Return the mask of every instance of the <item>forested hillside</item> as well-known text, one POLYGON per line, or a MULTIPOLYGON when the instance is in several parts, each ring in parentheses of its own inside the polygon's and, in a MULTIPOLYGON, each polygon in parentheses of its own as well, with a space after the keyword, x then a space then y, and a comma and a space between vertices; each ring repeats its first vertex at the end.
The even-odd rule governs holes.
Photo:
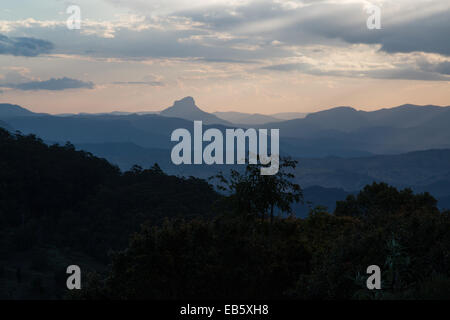
POLYGON ((297 204, 304 200, 304 195, 294 176, 296 161, 283 159, 277 176, 260 176, 258 167, 248 166, 246 171, 216 176, 217 184, 227 191, 225 196, 218 194, 205 180, 167 176, 157 165, 145 170, 136 166, 126 172, 87 152, 75 150, 72 144, 48 146, 37 138, 0 130, 0 297, 8 299, 26 298, 69 299, 136 299, 217 298, 334 299, 449 298, 450 278, 450 214, 438 209, 434 198, 428 193, 416 194, 407 189, 400 191, 383 183, 366 186, 359 194, 337 203, 335 212, 331 213, 320 207, 313 208, 306 219, 295 219, 297 204), (382 290, 375 293, 365 289, 365 269, 374 263, 382 268, 382 290), (75 264, 83 271, 82 290, 74 293, 66 289, 66 267, 75 264))
POLYGON ((65 263, 82 265, 86 262, 95 266, 107 264, 109 251, 124 248, 131 233, 138 230, 141 223, 146 221, 157 224, 170 217, 182 217, 186 219, 194 217, 211 215, 210 207, 219 195, 203 180, 192 178, 180 178, 165 175, 157 165, 147 170, 137 167, 122 174, 119 169, 106 161, 86 152, 78 151, 69 143, 63 146, 56 145, 48 146, 34 136, 14 135, 0 128, 0 297, 32 297, 28 288, 33 282, 43 296, 53 297, 53 280, 53 276, 60 275, 65 263), (14 289, 16 280, 20 280, 19 290, 14 289), (40 285, 48 287, 42 293, 39 289, 40 285))

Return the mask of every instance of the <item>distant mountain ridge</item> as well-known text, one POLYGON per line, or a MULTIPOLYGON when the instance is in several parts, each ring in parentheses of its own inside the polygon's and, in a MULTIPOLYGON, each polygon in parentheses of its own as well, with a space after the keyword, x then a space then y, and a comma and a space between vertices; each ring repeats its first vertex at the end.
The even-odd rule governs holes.
POLYGON ((255 113, 252 114, 248 113, 236 112, 230 111, 232 112, 214 112, 213 114, 222 119, 235 124, 240 124, 245 126, 254 125, 261 125, 266 123, 277 122, 281 122, 287 120, 298 119, 303 118, 308 114, 304 113, 289 112, 272 114, 268 115, 255 113))
MULTIPOLYGON (((251 125, 256 128, 280 128, 280 148, 282 155, 289 155, 299 160, 296 176, 301 186, 307 188, 322 187, 310 190, 310 198, 321 199, 334 189, 329 198, 328 204, 374 181, 383 181, 402 188, 411 186, 416 191, 429 191, 439 199, 442 206, 450 207, 450 107, 407 105, 367 112, 348 107, 339 107, 310 114, 298 119, 251 125)), ((184 176, 194 176, 206 178, 225 168, 221 166, 174 166, 170 160, 170 150, 174 144, 169 140, 173 130, 180 128, 193 129, 192 120, 204 120, 204 130, 211 127, 224 131, 228 127, 247 127, 223 120, 198 108, 193 98, 187 98, 177 101, 159 114, 116 113, 98 114, 56 115, 34 113, 17 105, 0 104, 0 126, 12 131, 18 130, 25 134, 35 134, 48 143, 64 143, 68 140, 78 147, 105 158, 126 170, 136 163, 147 168, 157 161, 169 173, 184 176)))
POLYGON ((230 111, 228 112, 217 112, 209 113, 205 112, 196 106, 194 99, 191 97, 187 97, 175 102, 173 106, 160 111, 139 111, 135 112, 123 111, 118 111, 95 113, 88 113, 84 112, 75 114, 75 113, 56 114, 55 116, 67 117, 70 116, 105 116, 112 115, 116 116, 139 115, 147 115, 152 114, 172 117, 176 117, 189 120, 203 120, 207 124, 219 123, 228 125, 235 124, 246 126, 253 125, 258 125, 266 123, 303 118, 307 115, 306 113, 292 112, 277 113, 269 115, 254 113, 253 114, 247 113, 230 111))
POLYGON ((214 112, 213 114, 222 119, 235 124, 251 125, 255 124, 258 125, 266 123, 273 122, 284 121, 268 115, 258 114, 250 114, 238 112, 214 112))
POLYGON ((201 120, 205 124, 210 125, 212 124, 233 125, 229 122, 219 118, 213 114, 208 113, 202 110, 196 106, 195 101, 192 97, 186 97, 182 99, 177 101, 171 106, 165 109, 158 114, 166 117, 180 118, 193 121, 197 120, 201 120))
MULTIPOLYGON (((450 209, 450 149, 444 150, 432 150, 420 151, 396 155, 387 155, 353 158, 330 157, 326 158, 296 158, 299 162, 295 174, 295 178, 305 191, 305 200, 310 201, 317 205, 326 205, 333 210, 335 201, 344 200, 346 195, 357 192, 366 185, 375 182, 385 182, 400 188, 411 188, 416 192, 429 192, 440 201, 440 207, 450 209)), ((145 148, 129 143, 108 143, 106 144, 76 144, 77 148, 91 152, 96 155, 105 158, 112 163, 117 165, 124 170, 129 170, 135 163, 145 168, 157 162, 163 170, 171 174, 185 176, 193 176, 206 179, 225 168, 217 165, 177 166, 170 162, 170 150, 145 148)), ((307 204, 297 208, 305 215, 308 211, 307 204)), ((242 167, 236 166, 232 168, 241 171, 242 167)))
POLYGON ((27 116, 31 116, 38 115, 18 105, 10 104, 0 104, 0 119, 4 119, 14 117, 27 116))
POLYGON ((282 113, 277 113, 269 115, 277 119, 284 120, 290 120, 303 118, 307 116, 308 114, 309 113, 295 112, 280 112, 282 113))
POLYGON ((293 149, 306 148, 312 148, 316 146, 325 146, 334 149, 351 149, 374 154, 391 154, 430 149, 445 149, 450 147, 450 107, 404 105, 399 107, 374 111, 358 111, 349 107, 340 107, 310 114, 303 119, 298 119, 266 124, 262 127, 280 129, 280 135, 286 138, 291 138, 291 145, 293 149))
MULTIPOLYGON (((283 122, 283 128, 286 129, 290 136, 296 136, 290 134, 291 129, 301 126, 309 128, 315 127, 314 131, 327 130, 337 130, 345 132, 351 132, 366 127, 383 127, 408 128, 418 126, 428 121, 439 119, 443 116, 447 117, 450 113, 450 106, 442 107, 429 105, 427 106, 420 106, 408 104, 388 109, 382 109, 374 111, 365 111, 357 110, 351 107, 337 107, 313 113, 308 114, 305 118, 289 120, 283 122)), ((278 123, 273 124, 275 127, 278 123)))
POLYGON ((129 142, 147 148, 171 148, 170 133, 177 128, 193 129, 192 120, 202 120, 205 126, 212 126, 221 130, 238 127, 244 128, 248 127, 280 130, 280 148, 284 154, 304 158, 333 156, 346 157, 358 157, 376 154, 397 154, 421 150, 450 148, 450 107, 404 105, 396 108, 366 112, 347 107, 340 107, 309 114, 304 118, 260 124, 246 125, 235 124, 203 111, 197 107, 192 96, 177 101, 159 114, 123 114, 119 113, 97 114, 57 115, 37 114, 18 106, 3 104, 0 110, 0 121, 3 121, 2 126, 12 130, 19 130, 25 133, 33 133, 48 141, 71 141, 75 143, 88 143, 129 142))

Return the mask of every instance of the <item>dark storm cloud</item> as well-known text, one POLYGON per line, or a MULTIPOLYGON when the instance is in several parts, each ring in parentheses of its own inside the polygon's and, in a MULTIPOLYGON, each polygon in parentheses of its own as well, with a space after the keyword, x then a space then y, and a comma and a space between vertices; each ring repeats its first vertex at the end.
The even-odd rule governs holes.
POLYGON ((32 81, 12 84, 10 83, 0 85, 0 87, 13 89, 27 91, 49 90, 52 91, 60 91, 70 89, 83 89, 81 88, 89 89, 93 89, 95 85, 91 82, 86 82, 79 80, 65 77, 63 78, 52 78, 48 80, 42 81, 32 81))
POLYGON ((430 63, 429 62, 424 60, 419 62, 419 66, 424 70, 430 72, 434 72, 445 75, 450 75, 450 61, 443 62, 434 64, 430 63))
POLYGON ((390 53, 400 52, 405 53, 418 51, 450 55, 450 11, 449 7, 443 7, 442 11, 436 11, 420 18, 419 13, 424 9, 423 5, 416 8, 417 14, 407 19, 402 19, 402 12, 390 14, 388 9, 382 8, 381 12, 382 30, 369 30, 366 25, 367 20, 370 14, 365 11, 364 6, 360 3, 339 4, 322 1, 313 2, 309 1, 311 5, 288 10, 280 3, 274 3, 270 1, 249 2, 247 5, 238 7, 231 11, 223 7, 210 8, 179 12, 178 14, 202 23, 217 31, 233 30, 236 34, 257 36, 270 39, 275 39, 287 44, 299 45, 312 44, 333 44, 332 40, 338 40, 353 44, 381 44, 381 50, 390 53))
POLYGON ((51 42, 44 40, 34 38, 22 37, 8 37, 4 35, 0 34, 0 54, 7 55, 22 56, 33 57, 42 54, 50 53, 53 50, 54 46, 51 42))
POLYGON ((450 62, 442 62, 444 63, 440 63, 435 67, 435 71, 441 73, 441 74, 450 75, 450 62))
POLYGON ((330 32, 326 35, 339 37, 347 42, 352 43, 381 44, 381 50, 390 53, 406 53, 418 51, 421 52, 435 53, 450 56, 450 11, 445 11, 416 20, 412 20, 399 24, 386 24, 382 30, 353 30, 340 34, 330 32))

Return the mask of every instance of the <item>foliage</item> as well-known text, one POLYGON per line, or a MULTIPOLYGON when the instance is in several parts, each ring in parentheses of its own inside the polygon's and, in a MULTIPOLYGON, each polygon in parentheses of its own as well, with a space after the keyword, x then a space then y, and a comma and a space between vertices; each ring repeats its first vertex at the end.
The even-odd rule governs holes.
POLYGON ((263 221, 270 213, 270 221, 273 222, 275 209, 279 209, 281 213, 292 214, 292 203, 303 201, 303 195, 300 186, 292 181, 294 177, 293 172, 298 162, 287 157, 280 160, 278 173, 274 175, 260 175, 262 164, 254 165, 248 165, 243 174, 236 170, 232 170, 228 179, 222 172, 211 178, 219 181, 218 189, 228 194, 228 199, 237 214, 246 216, 251 218, 262 217, 263 221))
POLYGON ((89 153, 78 151, 69 143, 63 146, 46 144, 33 135, 12 134, 0 128, 0 298, 170 299, 206 298, 313 299, 449 299, 450 257, 450 213, 438 211, 435 198, 428 194, 413 194, 410 189, 398 190, 381 182, 367 186, 358 194, 338 203, 334 215, 319 207, 313 208, 306 220, 292 216, 292 203, 302 200, 301 187, 291 182, 296 161, 282 159, 279 173, 274 176, 261 176, 258 166, 249 166, 244 173, 233 171, 228 179, 220 173, 217 177, 227 192, 224 196, 216 193, 211 185, 200 179, 169 176, 156 165, 148 169, 136 166, 126 173, 89 153), (75 262, 82 267, 83 272, 97 271, 83 278, 82 291, 68 295, 64 288, 66 267, 75 262), (374 292, 364 288, 367 266, 376 264, 382 268, 382 290, 374 292))
POLYGON ((41 297, 55 297, 49 290, 38 290, 36 288, 53 287, 53 283, 49 280, 55 272, 59 272, 61 261, 71 260, 70 256, 76 255, 75 261, 82 265, 85 261, 96 268, 101 264, 105 268, 109 260, 108 255, 110 251, 125 248, 131 234, 139 229, 141 224, 148 221, 159 225, 167 217, 183 217, 188 220, 198 216, 211 216, 210 207, 220 197, 207 182, 194 178, 180 178, 166 175, 156 164, 148 170, 137 167, 123 173, 105 160, 83 151, 78 151, 69 143, 63 145, 48 145, 33 135, 26 136, 19 133, 12 134, 0 128, 0 264, 7 276, 7 285, 0 284, 0 297, 33 297, 42 293, 41 297), (15 282, 8 280, 16 276, 14 271, 20 267, 26 278, 36 277, 32 287, 16 288, 15 282), (58 252, 53 260, 47 259, 45 253, 52 247, 58 252))
MULTIPOLYGON (((442 294, 441 298, 449 298, 444 286, 449 276, 450 260, 449 213, 436 211, 432 204, 427 208, 411 194, 410 199, 406 198, 403 192, 395 192, 403 201, 411 205, 398 209, 380 219, 330 214, 320 207, 312 210, 310 216, 304 220, 295 218, 277 219, 272 223, 261 218, 249 220, 242 216, 231 216, 226 212, 212 220, 202 219, 191 221, 168 221, 162 226, 147 226, 132 238, 128 249, 114 255, 110 272, 106 279, 88 287, 87 293, 97 292, 101 298, 124 299, 250 298, 271 299, 419 299, 442 294), (365 286, 367 267, 374 264, 382 268, 382 290, 369 291, 365 286), (442 275, 437 281, 434 274, 442 275), (415 208, 412 203, 420 203, 415 208)), ((386 190, 377 189, 383 193, 393 192, 390 186, 385 185, 386 190)), ((375 208, 367 206, 368 212, 375 212, 375 208)))

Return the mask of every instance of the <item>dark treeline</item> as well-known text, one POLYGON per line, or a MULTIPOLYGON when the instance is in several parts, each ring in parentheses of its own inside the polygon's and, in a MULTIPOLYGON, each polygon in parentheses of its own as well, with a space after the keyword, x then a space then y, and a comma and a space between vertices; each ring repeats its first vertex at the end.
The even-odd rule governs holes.
POLYGON ((291 170, 297 163, 284 158, 277 176, 260 176, 258 167, 249 166, 244 173, 233 172, 226 177, 220 173, 216 178, 227 196, 220 195, 205 180, 167 176, 157 165, 145 170, 137 166, 124 174, 115 166, 86 152, 78 151, 70 144, 48 146, 36 137, 10 133, 0 129, 0 298, 24 298, 145 299, 218 298, 306 299, 407 299, 450 298, 450 214, 437 210, 436 201, 430 194, 414 194, 408 189, 400 191, 383 183, 368 186, 358 194, 338 203, 335 212, 330 213, 324 208, 314 208, 306 219, 296 219, 290 205, 303 199, 301 187, 292 182, 291 170), (65 290, 65 268, 71 264, 79 264, 83 272, 83 289, 75 293, 65 290), (373 292, 365 289, 366 267, 376 264, 382 268, 382 290, 373 292))
POLYGON ((147 170, 137 167, 124 173, 106 161, 86 152, 78 151, 69 143, 63 146, 55 145, 48 146, 36 137, 10 133, 0 128, 0 296, 6 298, 59 298, 65 288, 65 268, 71 264, 78 264, 85 270, 102 270, 109 262, 109 251, 125 248, 132 233, 138 230, 144 221, 159 224, 165 219, 175 217, 191 218, 200 216, 209 217, 212 204, 218 199, 218 195, 207 182, 194 178, 180 178, 164 174, 157 165, 147 170))

